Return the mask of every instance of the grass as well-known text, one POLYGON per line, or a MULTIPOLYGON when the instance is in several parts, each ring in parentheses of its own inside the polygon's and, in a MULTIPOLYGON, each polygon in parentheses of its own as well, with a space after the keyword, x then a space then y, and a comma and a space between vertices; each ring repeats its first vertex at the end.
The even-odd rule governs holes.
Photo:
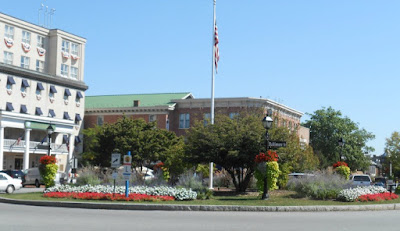
POLYGON ((151 202, 132 202, 118 201, 92 200, 84 201, 86 200, 67 199, 44 198, 41 193, 10 194, 2 194, 1 197, 12 199, 27 200, 59 201, 79 202, 86 203, 84 202, 99 203, 137 203, 168 204, 191 205, 227 205, 250 206, 310 206, 349 205, 360 205, 385 204, 400 203, 400 198, 395 200, 375 202, 343 202, 332 200, 314 200, 306 198, 298 198, 294 192, 281 190, 277 190, 270 193, 270 197, 268 201, 261 200, 257 193, 251 193, 243 195, 229 195, 215 196, 211 199, 207 200, 179 201, 151 202))

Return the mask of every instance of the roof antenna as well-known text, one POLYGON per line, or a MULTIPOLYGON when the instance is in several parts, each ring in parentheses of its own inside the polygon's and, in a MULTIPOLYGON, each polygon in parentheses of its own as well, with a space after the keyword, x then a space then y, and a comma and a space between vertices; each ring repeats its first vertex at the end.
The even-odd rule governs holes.
POLYGON ((44 5, 42 2, 41 6, 42 7, 38 9, 38 25, 41 26, 43 25, 40 23, 40 19, 41 11, 43 11, 44 5))
POLYGON ((50 20, 49 29, 51 29, 52 23, 52 19, 54 14, 56 10, 57 9, 53 8, 50 10, 50 20))

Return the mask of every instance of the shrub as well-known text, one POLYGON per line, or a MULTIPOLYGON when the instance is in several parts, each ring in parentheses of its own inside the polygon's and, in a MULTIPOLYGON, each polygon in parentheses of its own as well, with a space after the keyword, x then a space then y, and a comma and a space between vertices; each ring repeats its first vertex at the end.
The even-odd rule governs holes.
POLYGON ((214 182, 213 182, 215 186, 219 188, 222 187, 227 187, 227 188, 231 186, 232 179, 229 173, 224 169, 215 172, 214 177, 214 182))
POLYGON ((342 165, 340 166, 339 166, 335 169, 336 173, 337 173, 341 176, 345 178, 347 180, 349 180, 350 172, 350 168, 348 166, 342 165))
POLYGON ((55 185, 55 182, 54 182, 58 168, 58 167, 56 164, 56 158, 53 156, 43 156, 40 160, 40 162, 39 171, 42 178, 43 183, 44 183, 46 188, 51 187, 55 185))
POLYGON ((99 174, 100 174, 94 167, 90 166, 80 169, 80 170, 78 174, 80 176, 77 178, 76 185, 97 185, 101 184, 101 179, 100 181, 99 174))
POLYGON ((296 191, 298 195, 306 197, 310 197, 314 199, 319 199, 323 200, 330 199, 335 199, 341 190, 347 188, 351 187, 351 182, 344 179, 340 176, 335 174, 317 173, 312 176, 302 178, 298 178, 290 179, 288 183, 288 188, 291 190, 296 191))
POLYGON ((212 190, 208 189, 208 186, 204 185, 202 181, 202 177, 198 174, 195 174, 190 171, 188 172, 183 174, 179 176, 179 180, 177 184, 175 185, 178 187, 189 188, 196 192, 197 194, 197 199, 210 199, 212 196, 212 190))
POLYGON ((279 168, 279 164, 275 161, 271 161, 273 162, 263 162, 259 163, 257 168, 255 172, 255 176, 257 180, 257 187, 260 192, 263 192, 265 174, 266 174, 267 180, 267 186, 268 190, 273 190, 278 189, 277 184, 278 179, 280 172, 279 168))
POLYGON ((363 195, 373 194, 384 193, 388 191, 384 188, 379 186, 371 186, 359 187, 359 186, 355 188, 344 189, 340 191, 337 197, 338 200, 347 202, 351 202, 357 200, 357 198, 358 198, 363 195))

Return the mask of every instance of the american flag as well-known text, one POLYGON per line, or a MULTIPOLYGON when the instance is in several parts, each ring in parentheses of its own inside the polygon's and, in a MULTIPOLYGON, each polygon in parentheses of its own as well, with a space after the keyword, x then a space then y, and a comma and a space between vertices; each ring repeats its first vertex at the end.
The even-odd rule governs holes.
POLYGON ((214 59, 215 57, 214 61, 216 72, 217 72, 219 57, 219 50, 218 45, 219 41, 218 36, 218 31, 216 23, 215 22, 214 39, 214 59))

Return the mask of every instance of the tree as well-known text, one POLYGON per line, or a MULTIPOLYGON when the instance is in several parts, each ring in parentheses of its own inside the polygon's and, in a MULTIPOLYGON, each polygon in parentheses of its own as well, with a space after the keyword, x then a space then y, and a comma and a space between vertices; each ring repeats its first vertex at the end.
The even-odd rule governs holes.
POLYGON ((186 153, 190 162, 194 164, 213 162, 222 167, 229 173, 238 192, 243 192, 245 191, 256 168, 255 161, 255 157, 264 145, 263 139, 265 130, 262 125, 260 116, 256 114, 242 114, 231 120, 228 116, 217 114, 215 120, 215 124, 208 124, 206 127, 202 121, 198 121, 190 130, 187 134, 186 153))
POLYGON ((321 168, 325 168, 338 161, 339 161, 341 152, 349 166, 352 170, 361 169, 365 169, 369 166, 369 162, 367 158, 364 154, 366 150, 373 150, 373 148, 366 145, 367 142, 375 137, 372 133, 368 132, 364 129, 360 129, 356 123, 352 121, 347 117, 343 117, 341 112, 330 107, 328 108, 323 108, 314 112, 313 114, 307 114, 311 117, 302 125, 310 129, 310 142, 313 149, 320 161, 321 168), (338 143, 339 138, 345 139, 345 144, 342 151, 338 143))
POLYGON ((178 137, 172 132, 156 128, 155 123, 146 123, 143 119, 135 120, 125 117, 123 117, 113 124, 107 124, 84 130, 85 140, 85 146, 83 155, 83 159, 92 164, 106 167, 110 167, 110 155, 117 148, 123 155, 131 150, 134 167, 148 166, 152 162, 163 161, 169 169, 170 173, 179 174, 180 171, 183 171, 182 162, 184 151, 183 147, 184 143, 182 138, 178 137))
POLYGON ((399 176, 400 174, 400 136, 399 132, 394 132, 392 133, 390 138, 386 138, 385 151, 387 155, 387 159, 384 164, 385 164, 387 169, 389 169, 390 161, 392 164, 392 170, 395 176, 399 176))

